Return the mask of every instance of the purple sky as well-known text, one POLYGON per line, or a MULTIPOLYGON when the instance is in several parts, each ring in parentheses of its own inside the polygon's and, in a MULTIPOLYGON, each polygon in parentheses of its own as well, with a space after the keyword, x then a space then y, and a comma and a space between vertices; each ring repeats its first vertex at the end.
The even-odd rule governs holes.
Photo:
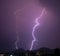
POLYGON ((19 40, 18 47, 20 48, 29 49, 31 44, 32 38, 32 29, 35 24, 35 19, 40 15, 43 8, 46 8, 46 11, 42 17, 39 21, 40 22, 40 26, 38 27, 37 28, 35 32, 35 33, 37 40, 35 44, 34 45, 34 49, 37 49, 41 47, 57 48, 60 48, 60 24, 59 26, 60 22, 60 18, 58 17, 60 17, 59 13, 60 15, 59 10, 60 12, 59 7, 60 1, 54 0, 0 0, 0 6, 1 6, 0 10, 1 8, 0 12, 1 10, 0 15, 0 50, 8 50, 15 49, 15 44, 14 44, 16 40, 16 18, 18 22, 17 21, 18 25, 19 37, 20 39, 19 40))

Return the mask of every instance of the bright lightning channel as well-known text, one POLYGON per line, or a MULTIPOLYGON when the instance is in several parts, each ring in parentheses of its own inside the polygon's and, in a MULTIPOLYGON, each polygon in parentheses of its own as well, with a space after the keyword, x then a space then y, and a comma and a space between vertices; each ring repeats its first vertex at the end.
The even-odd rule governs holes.
POLYGON ((32 36, 33 38, 30 49, 31 51, 33 48, 34 43, 36 40, 36 38, 34 34, 36 27, 40 26, 39 25, 39 22, 38 21, 42 16, 44 13, 45 9, 44 7, 40 16, 36 18, 35 23, 36 21, 36 25, 34 25, 32 32, 32 36))

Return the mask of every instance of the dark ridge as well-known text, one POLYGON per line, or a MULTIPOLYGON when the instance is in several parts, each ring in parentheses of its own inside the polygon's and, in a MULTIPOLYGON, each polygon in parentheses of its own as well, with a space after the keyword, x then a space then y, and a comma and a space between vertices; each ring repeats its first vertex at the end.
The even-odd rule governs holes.
POLYGON ((5 56, 12 56, 10 55, 17 56, 40 56, 38 55, 43 56, 47 56, 45 55, 50 56, 60 56, 60 49, 58 48, 52 49, 44 47, 43 47, 41 48, 40 48, 36 50, 30 50, 32 51, 28 50, 25 50, 21 48, 16 50, 10 51, 6 51, 0 52, 0 56, 4 55, 5 56))

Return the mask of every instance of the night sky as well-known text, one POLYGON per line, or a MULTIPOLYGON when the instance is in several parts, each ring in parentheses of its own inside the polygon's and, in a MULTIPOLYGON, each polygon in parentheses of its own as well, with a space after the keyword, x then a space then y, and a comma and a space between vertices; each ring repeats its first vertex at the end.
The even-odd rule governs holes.
POLYGON ((39 21, 40 25, 36 28, 34 35, 35 34, 37 40, 34 44, 34 49, 37 49, 42 47, 55 48, 60 48, 60 1, 58 0, 0 0, 0 50, 8 50, 15 49, 15 42, 17 38, 15 37, 17 36, 16 31, 16 27, 18 27, 17 30, 19 33, 19 38, 18 47, 21 48, 26 49, 26 50, 30 48, 32 39, 33 39, 32 36, 32 29, 35 24, 35 19, 40 16, 42 9, 45 8, 46 10, 42 17, 41 17, 39 21))

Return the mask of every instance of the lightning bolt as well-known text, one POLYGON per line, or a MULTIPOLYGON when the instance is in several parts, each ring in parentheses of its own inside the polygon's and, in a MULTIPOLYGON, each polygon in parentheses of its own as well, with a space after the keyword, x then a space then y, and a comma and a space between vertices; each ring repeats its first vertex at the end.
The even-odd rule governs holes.
POLYGON ((15 42, 15 48, 18 49, 18 45, 19 39, 19 33, 18 28, 17 17, 16 20, 16 33, 17 37, 16 35, 17 38, 15 42))
POLYGON ((17 13, 22 10, 19 9, 14 12, 14 13, 16 16, 16 36, 17 34, 16 38, 17 38, 15 42, 15 48, 18 49, 18 48, 19 36, 18 24, 17 13))
POLYGON ((34 34, 36 27, 40 26, 39 25, 39 22, 38 21, 42 16, 45 10, 45 9, 44 7, 40 16, 36 18, 35 23, 36 21, 36 25, 34 25, 32 32, 32 36, 33 38, 30 49, 31 51, 33 48, 34 43, 36 40, 36 38, 34 34))

